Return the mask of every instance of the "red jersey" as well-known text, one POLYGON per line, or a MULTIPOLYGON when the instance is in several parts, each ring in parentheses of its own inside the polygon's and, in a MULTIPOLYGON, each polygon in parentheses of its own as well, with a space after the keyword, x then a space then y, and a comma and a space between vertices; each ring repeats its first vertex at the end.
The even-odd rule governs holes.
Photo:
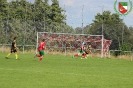
POLYGON ((85 50, 85 46, 83 44, 81 47, 81 50, 85 50))
POLYGON ((39 51, 44 50, 44 49, 46 45, 46 43, 45 42, 41 42, 39 45, 38 49, 39 51))

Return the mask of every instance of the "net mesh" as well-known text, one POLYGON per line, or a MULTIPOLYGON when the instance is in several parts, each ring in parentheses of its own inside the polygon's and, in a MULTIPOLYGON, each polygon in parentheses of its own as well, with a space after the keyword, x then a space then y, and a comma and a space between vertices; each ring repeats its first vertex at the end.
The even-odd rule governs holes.
POLYGON ((82 42, 86 42, 87 45, 91 45, 91 46, 93 53, 97 53, 101 54, 102 50, 102 46, 103 48, 103 51, 107 51, 108 50, 111 43, 110 40, 103 39, 103 47, 102 45, 102 37, 104 36, 100 35, 95 35, 81 34, 77 34, 61 33, 54 33, 42 32, 38 32, 37 42, 43 40, 41 39, 46 39, 46 46, 47 50, 51 52, 51 51, 55 52, 53 51, 62 52, 74 52, 78 50, 81 46, 82 42))

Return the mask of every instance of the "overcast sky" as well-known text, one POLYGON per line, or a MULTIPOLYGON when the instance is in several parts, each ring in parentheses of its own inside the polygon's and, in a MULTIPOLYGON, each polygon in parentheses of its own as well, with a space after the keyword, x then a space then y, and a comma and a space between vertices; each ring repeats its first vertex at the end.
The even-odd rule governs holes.
MULTIPOLYGON (((66 14, 67 16, 66 22, 71 26, 74 28, 78 27, 82 27, 82 23, 83 21, 83 26, 85 26, 93 22, 91 21, 94 20, 94 16, 98 13, 102 13, 102 9, 104 11, 109 10, 112 12, 110 13, 115 13, 114 7, 114 3, 116 0, 58 0, 60 5, 60 7, 61 7, 67 11, 63 14, 66 14)), ((126 16, 125 17, 121 16, 122 20, 124 17, 124 23, 125 21, 126 25, 131 26, 133 26, 133 9, 131 13, 130 13, 126 16)), ((128 2, 128 7, 129 5, 128 9, 130 9, 129 0, 122 0, 117 0, 117 5, 118 5, 118 2, 128 2)), ((34 2, 34 0, 28 0, 26 1, 34 2)), ((131 1, 133 2, 133 0, 130 0, 131 1)), ((50 2, 49 2, 50 4, 52 3, 50 2)), ((116 6, 117 9, 118 6, 116 6)), ((10 1, 12 0, 8 0, 10 1)))

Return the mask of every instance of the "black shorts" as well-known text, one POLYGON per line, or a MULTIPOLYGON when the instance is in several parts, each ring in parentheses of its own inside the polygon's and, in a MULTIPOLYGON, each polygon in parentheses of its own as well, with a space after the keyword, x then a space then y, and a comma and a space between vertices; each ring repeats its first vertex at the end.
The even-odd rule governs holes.
POLYGON ((89 54, 89 52, 85 51, 86 54, 89 54))
POLYGON ((84 51, 86 52, 84 53, 88 54, 90 54, 88 53, 92 50, 89 49, 84 51))
POLYGON ((18 51, 14 48, 11 48, 11 53, 14 52, 14 53, 18 51))

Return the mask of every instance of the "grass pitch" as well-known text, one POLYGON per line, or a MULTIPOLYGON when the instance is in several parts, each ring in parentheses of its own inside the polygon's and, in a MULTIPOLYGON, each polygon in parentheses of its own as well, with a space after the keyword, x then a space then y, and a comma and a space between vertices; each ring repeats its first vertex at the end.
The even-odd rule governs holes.
POLYGON ((15 60, 15 58, 14 54, 10 55, 10 59, 5 59, 6 54, 8 53, 0 53, 0 88, 132 88, 133 86, 133 63, 132 61, 122 60, 106 59, 96 58, 89 58, 85 60, 81 60, 80 57, 72 58, 70 57, 72 56, 51 55, 45 55, 43 60, 42 62, 38 62, 39 58, 33 58, 34 54, 18 54, 19 56, 19 60, 15 60))

